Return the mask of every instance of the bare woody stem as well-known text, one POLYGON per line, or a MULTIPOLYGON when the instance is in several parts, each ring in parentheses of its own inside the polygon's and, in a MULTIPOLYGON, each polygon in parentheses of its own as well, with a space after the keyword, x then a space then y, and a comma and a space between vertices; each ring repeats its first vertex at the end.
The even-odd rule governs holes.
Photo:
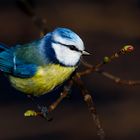
POLYGON ((61 102, 66 96, 67 98, 68 93, 71 88, 73 84, 74 81, 80 89, 84 98, 84 100, 87 104, 89 110, 94 121, 96 125, 97 131, 98 131, 97 135, 99 135, 100 139, 100 140, 104 140, 105 138, 105 134, 103 129, 101 125, 101 123, 99 119, 98 115, 96 111, 96 108, 94 104, 92 96, 91 96, 89 91, 85 88, 84 84, 81 80, 79 76, 77 74, 73 76, 72 80, 69 81, 68 85, 66 85, 63 91, 58 99, 48 107, 48 113, 49 113, 55 110, 56 108, 61 102))
POLYGON ((120 79, 120 78, 109 73, 101 70, 99 70, 95 71, 102 75, 112 80, 116 83, 118 84, 127 85, 131 86, 140 85, 140 80, 136 81, 137 80, 126 80, 120 79))
POLYGON ((133 51, 134 49, 134 47, 130 45, 126 45, 128 46, 125 46, 117 52, 114 53, 114 54, 109 57, 107 57, 107 56, 103 58, 103 60, 99 63, 97 65, 93 66, 89 64, 84 62, 83 64, 84 64, 87 68, 89 68, 84 71, 78 73, 79 76, 84 76, 97 71, 104 65, 109 63, 115 59, 121 56, 122 55, 128 54, 129 53, 133 51))
POLYGON ((121 56, 122 55, 132 52, 134 50, 133 46, 129 45, 125 46, 120 50, 121 51, 115 53, 110 57, 104 57, 103 61, 102 61, 98 64, 94 66, 84 61, 81 61, 84 66, 88 68, 88 69, 85 70, 85 71, 77 73, 80 77, 83 76, 90 74, 94 72, 96 72, 108 78, 109 79, 113 80, 114 82, 118 84, 127 85, 131 86, 140 85, 140 80, 124 80, 120 78, 109 73, 102 70, 101 71, 101 67, 105 64, 107 64, 113 60, 121 56))
MULTIPOLYGON (((108 63, 117 58, 121 55, 123 55, 129 52, 133 51, 133 47, 129 45, 124 47, 123 48, 109 57, 104 57, 103 61, 102 61, 95 66, 93 66, 87 63, 84 63, 84 64, 88 69, 82 72, 80 72, 73 76, 73 79, 69 81, 68 85, 66 87, 68 88, 64 88, 64 91, 63 91, 58 99, 48 107, 48 112, 52 112, 68 94, 68 93, 71 88, 73 84, 74 81, 81 90, 85 102, 86 102, 92 117, 96 125, 97 130, 100 137, 100 140, 104 140, 105 139, 105 135, 99 119, 98 115, 96 111, 96 108, 93 101, 92 97, 90 93, 86 88, 84 84, 79 77, 90 74, 93 72, 97 72, 108 78, 113 80, 117 83, 132 85, 140 84, 140 82, 138 81, 129 81, 122 80, 106 72, 101 71, 100 69, 103 65, 108 63)), ((28 0, 19 0, 19 2, 22 7, 21 9, 29 16, 30 16, 37 27, 39 28, 41 36, 45 34, 48 30, 46 24, 46 20, 43 18, 38 17, 31 6, 28 2, 28 0)))
POLYGON ((68 95, 71 88, 73 84, 73 82, 71 79, 69 82, 64 88, 63 92, 61 93, 59 98, 53 103, 48 107, 48 113, 51 112, 56 109, 56 108, 61 102, 66 96, 67 98, 67 94, 68 95))
POLYGON ((105 134, 103 128, 102 128, 100 120, 96 111, 96 109, 95 105, 93 101, 93 99, 90 93, 86 88, 84 84, 78 75, 75 75, 73 78, 74 81, 80 89, 84 98, 84 100, 86 103, 91 114, 92 118, 96 125, 97 131, 97 135, 99 135, 100 139, 100 140, 104 140, 105 138, 105 134))

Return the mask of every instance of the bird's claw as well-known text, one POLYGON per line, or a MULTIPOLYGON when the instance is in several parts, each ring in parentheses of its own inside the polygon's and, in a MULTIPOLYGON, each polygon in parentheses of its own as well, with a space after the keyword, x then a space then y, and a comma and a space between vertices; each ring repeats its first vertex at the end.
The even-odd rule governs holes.
POLYGON ((48 121, 52 121, 52 117, 49 116, 47 107, 43 106, 38 106, 39 111, 31 110, 27 110, 24 114, 25 117, 33 117, 40 116, 44 118, 48 121))
POLYGON ((48 120, 46 121, 52 121, 52 117, 49 116, 48 108, 45 106, 38 106, 38 108, 40 112, 40 116, 41 116, 46 119, 48 120))
POLYGON ((45 117, 47 117, 48 113, 48 110, 46 106, 39 106, 38 104, 38 108, 41 114, 45 117))

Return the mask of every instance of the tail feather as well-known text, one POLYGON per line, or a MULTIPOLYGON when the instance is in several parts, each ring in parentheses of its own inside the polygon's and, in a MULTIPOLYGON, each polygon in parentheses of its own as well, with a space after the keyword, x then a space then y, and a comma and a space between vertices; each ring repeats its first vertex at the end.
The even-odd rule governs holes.
POLYGON ((7 73, 10 73, 12 68, 13 68, 13 52, 5 45, 0 43, 0 70, 7 73))

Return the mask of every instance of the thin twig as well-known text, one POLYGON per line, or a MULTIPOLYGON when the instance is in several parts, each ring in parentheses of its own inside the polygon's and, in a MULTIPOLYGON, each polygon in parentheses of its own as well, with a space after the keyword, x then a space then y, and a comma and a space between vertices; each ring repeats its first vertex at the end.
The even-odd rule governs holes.
MULTIPOLYGON (((49 113, 53 111, 68 94, 69 90, 70 90, 72 85, 73 85, 73 81, 76 83, 81 90, 82 94, 84 98, 84 100, 87 104, 90 112, 94 121, 95 122, 98 133, 99 137, 100 135, 100 140, 104 140, 105 138, 105 134, 100 122, 98 115, 96 111, 96 108, 93 101, 92 96, 91 96, 89 91, 85 88, 84 84, 81 80, 80 77, 91 73, 93 72, 97 72, 113 80, 117 83, 119 83, 131 85, 135 85, 140 83, 139 81, 129 81, 129 82, 124 80, 120 80, 119 78, 112 75, 106 72, 100 71, 100 69, 103 65, 108 63, 117 58, 121 55, 133 51, 133 47, 129 45, 122 48, 122 49, 112 55, 113 56, 108 57, 104 57, 103 61, 94 66, 91 65, 87 63, 83 62, 84 64, 88 69, 82 72, 76 73, 76 75, 74 75, 72 81, 71 79, 68 85, 66 89, 65 87, 64 90, 61 94, 59 98, 54 103, 49 106, 48 111, 49 113)), ((24 8, 23 12, 24 11, 27 11, 26 14, 31 17, 36 26, 39 28, 41 36, 45 34, 48 30, 46 27, 46 20, 43 18, 38 17, 30 5, 29 6, 28 0, 20 0, 22 5, 24 8)))
POLYGON ((63 92, 61 93, 59 98, 53 103, 48 107, 48 113, 49 113, 56 109, 56 108, 65 97, 67 97, 67 95, 68 95, 71 88, 73 84, 73 82, 71 79, 68 84, 64 87, 63 92))
POLYGON ((84 98, 84 100, 87 104, 89 110, 91 114, 92 118, 94 121, 96 125, 97 131, 97 135, 99 135, 100 139, 100 140, 104 140, 105 138, 105 134, 103 129, 99 118, 97 113, 95 105, 93 101, 93 99, 90 93, 86 88, 84 84, 78 75, 75 75, 73 78, 74 81, 80 89, 84 98))
POLYGON ((49 106, 49 107, 44 106, 40 106, 39 104, 35 102, 33 98, 30 96, 28 96, 37 106, 39 110, 40 111, 31 110, 27 110, 24 114, 25 117, 38 116, 40 116, 48 120, 49 121, 53 119, 49 117, 49 114, 56 109, 57 106, 61 103, 64 98, 66 98, 69 93, 69 91, 70 91, 73 84, 73 81, 71 80, 67 82, 69 83, 68 84, 64 86, 63 92, 61 93, 59 98, 54 102, 50 105, 49 106))
POLYGON ((107 57, 104 57, 102 61, 94 66, 91 65, 87 63, 87 65, 85 62, 82 64, 88 68, 84 71, 78 73, 79 76, 84 76, 99 70, 102 66, 109 63, 115 59, 119 58, 121 55, 124 55, 133 51, 134 49, 134 47, 130 45, 127 45, 125 46, 117 52, 116 52, 112 55, 109 57, 105 56, 107 57))
POLYGON ((115 53, 110 57, 104 57, 103 61, 98 64, 94 66, 88 63, 82 59, 81 61, 84 66, 88 68, 85 71, 77 73, 80 77, 86 75, 87 75, 93 72, 96 72, 112 80, 116 83, 119 84, 132 86, 136 85, 140 85, 140 80, 124 80, 111 74, 100 69, 102 65, 103 66, 105 64, 107 64, 113 60, 117 58, 121 55, 122 55, 132 52, 134 50, 133 46, 129 45, 125 46, 117 53, 115 53))
POLYGON ((99 70, 95 71, 102 75, 112 80, 116 83, 119 84, 132 86, 136 85, 140 85, 140 80, 136 81, 137 80, 126 80, 120 79, 120 78, 109 73, 101 70, 99 70))
MULTIPOLYGON (((95 69, 94 68, 93 65, 90 64, 85 61, 81 60, 83 61, 81 61, 84 66, 88 68, 89 69, 85 69, 87 70, 94 69, 94 73, 95 72, 96 72, 112 80, 116 83, 118 84, 127 85, 131 86, 140 85, 140 80, 127 80, 121 79, 121 78, 109 73, 109 72, 104 71, 100 69, 95 69)), ((86 75, 86 72, 84 75, 84 72, 83 71, 81 75, 81 72, 80 72, 76 74, 80 75, 78 76, 82 76, 86 75)))

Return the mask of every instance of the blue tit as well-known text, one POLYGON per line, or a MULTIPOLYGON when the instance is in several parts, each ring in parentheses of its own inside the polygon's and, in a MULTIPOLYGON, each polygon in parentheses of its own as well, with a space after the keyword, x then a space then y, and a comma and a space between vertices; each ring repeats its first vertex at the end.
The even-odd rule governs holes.
POLYGON ((7 75, 8 78, 12 86, 18 90, 26 94, 37 96, 43 95, 51 91, 68 79, 78 66, 80 59, 83 54, 87 54, 89 53, 85 51, 84 44, 81 38, 75 33, 69 29, 65 28, 56 28, 55 30, 47 34, 38 40, 36 40, 30 43, 22 45, 17 45, 10 47, 8 47, 2 44, 0 44, 0 70, 7 75))

